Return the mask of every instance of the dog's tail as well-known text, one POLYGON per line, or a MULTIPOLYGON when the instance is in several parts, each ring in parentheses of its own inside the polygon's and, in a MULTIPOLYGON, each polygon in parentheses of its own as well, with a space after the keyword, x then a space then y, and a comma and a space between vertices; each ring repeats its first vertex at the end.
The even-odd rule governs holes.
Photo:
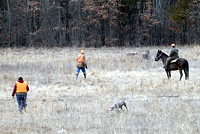
POLYGON ((124 101, 126 104, 125 103, 126 107, 127 111, 128 111, 127 103, 129 100, 129 98, 127 96, 124 101))
POLYGON ((125 100, 124 103, 125 108, 126 106, 127 112, 128 110, 125 100))

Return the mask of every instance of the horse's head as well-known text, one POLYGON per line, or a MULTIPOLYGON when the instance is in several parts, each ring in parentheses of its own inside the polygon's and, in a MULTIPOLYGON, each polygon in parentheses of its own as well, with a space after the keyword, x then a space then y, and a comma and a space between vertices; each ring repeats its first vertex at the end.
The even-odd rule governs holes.
POLYGON ((160 50, 159 49, 156 55, 155 61, 158 61, 160 59, 163 52, 160 50))

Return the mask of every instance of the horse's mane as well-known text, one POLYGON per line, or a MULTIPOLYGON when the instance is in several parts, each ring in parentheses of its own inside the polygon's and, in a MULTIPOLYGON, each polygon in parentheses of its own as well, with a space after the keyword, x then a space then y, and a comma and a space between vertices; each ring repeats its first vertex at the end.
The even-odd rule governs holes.
POLYGON ((160 50, 160 51, 164 56, 169 57, 168 55, 160 50))
POLYGON ((167 54, 163 52, 163 54, 167 57, 169 57, 167 54))

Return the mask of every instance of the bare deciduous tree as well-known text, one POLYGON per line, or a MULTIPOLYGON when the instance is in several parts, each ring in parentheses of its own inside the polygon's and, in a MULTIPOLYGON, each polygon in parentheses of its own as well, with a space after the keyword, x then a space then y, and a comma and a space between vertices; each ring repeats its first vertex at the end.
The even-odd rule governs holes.
POLYGON ((139 46, 166 45, 175 42, 181 45, 188 44, 200 43, 200 38, 196 35, 200 35, 200 16, 199 14, 200 0, 178 0, 171 0, 167 1, 159 0, 102 0, 99 1, 95 0, 20 0, 0 0, 0 45, 4 47, 17 47, 21 46, 30 47, 47 47, 80 46, 91 47, 114 46, 139 46))

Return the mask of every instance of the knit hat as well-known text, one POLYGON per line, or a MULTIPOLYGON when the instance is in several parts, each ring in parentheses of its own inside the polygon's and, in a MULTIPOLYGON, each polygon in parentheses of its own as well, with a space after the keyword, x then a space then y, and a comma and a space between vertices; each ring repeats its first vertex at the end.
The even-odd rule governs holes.
POLYGON ((18 80, 23 80, 23 78, 21 77, 19 77, 18 80))

